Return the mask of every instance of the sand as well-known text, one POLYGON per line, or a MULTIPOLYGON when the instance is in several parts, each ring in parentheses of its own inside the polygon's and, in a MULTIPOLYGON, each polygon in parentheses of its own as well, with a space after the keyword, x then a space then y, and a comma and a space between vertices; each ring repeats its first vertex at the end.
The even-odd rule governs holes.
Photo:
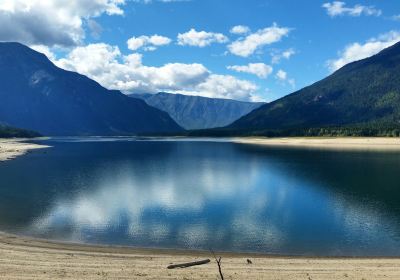
POLYGON ((270 146, 293 147, 340 150, 371 150, 394 151, 400 151, 400 138, 355 138, 357 137, 327 138, 318 137, 312 138, 280 138, 246 137, 241 137, 239 138, 233 138, 232 141, 236 143, 261 145, 270 146))
MULTIPOLYGON (((0 279, 112 279, 218 279, 218 272, 215 260, 208 264, 189 268, 168 270, 167 266, 172 263, 180 263, 210 258, 212 261, 212 254, 205 252, 188 252, 165 250, 152 250, 65 244, 4 234, 0 234, 0 279)), ((390 258, 314 258, 292 257, 279 257, 236 254, 216 254, 222 257, 222 269, 226 279, 283 279, 287 280, 296 279, 319 279, 323 280, 336 279, 400 279, 400 259, 390 258), (247 264, 247 259, 251 260, 254 264, 247 264)))
POLYGON ((14 158, 25 154, 32 150, 38 149, 47 148, 48 146, 34 144, 23 142, 28 140, 24 139, 0 139, 0 162, 2 161, 9 160, 14 158))
MULTIPOLYGON (((72 244, 42 240, 0 233, 0 279, 83 279, 87 280, 96 279, 219 279, 217 266, 210 253, 206 252, 177 251, 169 250, 153 250, 72 244), (199 260, 209 258, 213 261, 208 264, 191 268, 168 270, 167 265, 199 260)), ((302 279, 308 280, 315 279, 327 280, 334 279, 400 279, 400 258, 321 258, 266 256, 246 254, 216 254, 222 257, 222 269, 224 273, 225 279, 276 279, 295 280, 302 279), (247 259, 251 260, 253 264, 247 264, 247 259)), ((343 149, 351 148, 396 150, 400 148, 400 140, 389 138, 344 138, 328 139, 318 138, 314 139, 296 138, 288 139, 236 138, 234 142, 253 144, 294 146, 343 149)), ((33 149, 43 148, 43 146, 25 143, 19 140, 0 140, 0 160, 10 159, 23 154, 33 149)))

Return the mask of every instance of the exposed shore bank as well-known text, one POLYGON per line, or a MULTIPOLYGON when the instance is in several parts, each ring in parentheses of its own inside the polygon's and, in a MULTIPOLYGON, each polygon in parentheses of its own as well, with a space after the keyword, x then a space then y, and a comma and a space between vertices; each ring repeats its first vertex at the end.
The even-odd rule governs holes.
MULTIPOLYGON (((210 254, 206 252, 191 252, 168 250, 144 250, 127 248, 68 244, 22 237, 0 233, 0 279, 121 279, 218 279, 218 269, 210 254), (182 263, 199 260, 209 258, 213 260, 208 264, 189 268, 168 270, 167 266, 172 263, 182 263)), ((316 258, 263 256, 243 254, 222 254, 222 268, 226 279, 283 279, 287 280, 310 279, 316 280, 345 279, 400 279, 400 259, 392 258, 316 258), (253 264, 247 264, 247 259, 251 260, 253 264)))
POLYGON ((305 137, 281 138, 250 137, 249 137, 238 137, 231 140, 236 143, 270 146, 287 147, 310 148, 324 149, 341 150, 372 150, 395 151, 400 151, 400 138, 383 138, 375 137, 377 138, 351 137, 329 138, 320 137, 310 138, 305 137))
POLYGON ((14 158, 25 154, 32 150, 39 149, 48 148, 48 146, 29 143, 25 142, 27 140, 25 139, 1 139, 0 137, 0 162, 3 161, 9 160, 14 158))

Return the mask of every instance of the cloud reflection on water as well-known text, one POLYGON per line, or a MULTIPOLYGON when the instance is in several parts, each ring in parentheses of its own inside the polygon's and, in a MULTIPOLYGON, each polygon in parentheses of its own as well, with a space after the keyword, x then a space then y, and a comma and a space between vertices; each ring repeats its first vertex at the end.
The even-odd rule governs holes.
MULTIPOLYGON (((372 254, 398 245, 398 225, 393 217, 385 217, 381 205, 374 204, 362 205, 361 199, 347 194, 338 187, 342 182, 333 180, 327 172, 333 162, 309 151, 305 155, 290 152, 262 151, 226 143, 213 144, 175 143, 171 142, 167 154, 148 153, 142 158, 108 158, 99 164, 97 159, 90 169, 87 164, 82 173, 75 169, 71 170, 74 180, 69 183, 80 187, 70 196, 57 195, 42 214, 35 218, 26 231, 40 236, 79 242, 103 243, 149 247, 163 247, 224 250, 295 254, 347 254, 352 251, 361 254, 371 249, 372 254), (382 250, 376 247, 381 244, 380 240, 386 240, 382 250)), ((356 183, 358 178, 352 178, 356 183)))
MULTIPOLYGON (((267 193, 260 194, 256 191, 260 177, 254 161, 234 163, 223 160, 205 158, 198 161, 196 170, 175 170, 176 166, 166 166, 161 170, 147 166, 146 175, 133 169, 129 163, 118 166, 118 171, 101 168, 96 171, 97 186, 86 188, 71 199, 57 198, 51 207, 42 215, 36 218, 29 230, 39 234, 51 234, 58 231, 60 227, 68 229, 69 235, 63 238, 70 240, 88 242, 85 236, 89 231, 90 237, 103 232, 123 230, 122 234, 133 240, 146 239, 145 243, 163 243, 174 238, 188 248, 207 248, 211 243, 216 244, 235 236, 231 241, 235 244, 240 244, 241 236, 250 235, 255 242, 260 237, 262 242, 274 243, 281 239, 279 230, 275 227, 262 228, 258 219, 262 218, 268 202, 267 193), (218 207, 222 212, 220 221, 215 222, 208 215, 212 208, 217 208, 213 216, 219 216, 218 207), (218 205, 226 205, 243 198, 236 206, 228 205, 230 212, 226 213, 218 205)), ((239 246, 245 249, 245 245, 239 246)))

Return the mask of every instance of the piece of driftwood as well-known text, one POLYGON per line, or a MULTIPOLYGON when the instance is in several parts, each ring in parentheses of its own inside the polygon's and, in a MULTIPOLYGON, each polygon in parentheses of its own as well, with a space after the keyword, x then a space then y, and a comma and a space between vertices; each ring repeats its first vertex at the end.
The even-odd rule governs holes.
POLYGON ((219 272, 221 279, 222 280, 224 280, 224 276, 223 276, 221 264, 222 260, 222 259, 220 256, 217 260, 216 256, 215 259, 216 261, 218 266, 219 272))
POLYGON ((216 262, 217 263, 220 276, 221 280, 224 280, 224 278, 221 265, 222 261, 222 257, 217 258, 213 250, 211 248, 210 250, 213 255, 216 262))
POLYGON ((208 259, 204 260, 192 262, 179 264, 170 265, 166 268, 170 269, 181 268, 185 268, 193 266, 201 265, 209 263, 211 261, 208 259))

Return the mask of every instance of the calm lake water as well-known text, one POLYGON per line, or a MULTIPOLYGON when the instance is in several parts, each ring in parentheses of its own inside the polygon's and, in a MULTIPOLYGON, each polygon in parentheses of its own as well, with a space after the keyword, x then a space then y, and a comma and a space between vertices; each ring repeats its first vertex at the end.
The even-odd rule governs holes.
POLYGON ((125 245, 139 247, 193 249, 280 254, 323 255, 400 256, 400 152, 348 152, 265 147, 217 141, 136 141, 124 139, 103 138, 99 139, 53 139, 40 142, 54 147, 49 149, 37 151, 8 162, 0 163, 0 230, 31 236, 85 243, 125 245))

